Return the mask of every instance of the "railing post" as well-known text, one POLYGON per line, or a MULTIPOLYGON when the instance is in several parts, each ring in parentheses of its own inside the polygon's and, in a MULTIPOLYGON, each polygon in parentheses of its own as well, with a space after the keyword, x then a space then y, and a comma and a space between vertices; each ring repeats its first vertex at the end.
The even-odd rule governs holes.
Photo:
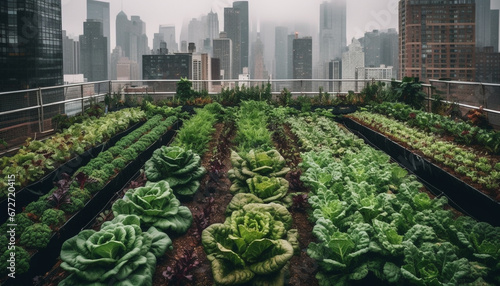
POLYGON ((82 83, 80 87, 81 89, 81 100, 82 116, 84 113, 84 109, 85 111, 84 106, 84 87, 82 83))
POLYGON ((37 94, 39 99, 40 109, 39 108, 41 115, 40 113, 39 119, 40 121, 41 119, 41 125, 39 120, 39 122, 40 133, 41 132, 45 132, 44 123, 44 115, 43 100, 41 88, 38 88, 37 94))
POLYGON ((111 97, 112 93, 112 82, 110 79, 109 83, 109 87, 108 92, 111 97))

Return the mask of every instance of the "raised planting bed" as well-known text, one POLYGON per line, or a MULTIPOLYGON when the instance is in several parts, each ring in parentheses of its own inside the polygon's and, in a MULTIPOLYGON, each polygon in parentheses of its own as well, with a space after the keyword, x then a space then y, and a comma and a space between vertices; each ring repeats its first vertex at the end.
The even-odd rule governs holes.
POLYGON ((10 279, 2 278, 6 285, 29 285, 35 276, 41 275, 51 268, 60 252, 62 243, 69 238, 75 235, 96 216, 117 191, 123 188, 126 183, 149 158, 154 150, 170 141, 181 124, 173 118, 169 118, 169 128, 162 129, 162 134, 139 153, 116 173, 91 197, 79 211, 68 217, 64 224, 58 227, 51 237, 46 247, 37 249, 28 248, 32 254, 29 260, 30 267, 27 273, 16 275, 16 279, 10 279))
POLYGON ((343 123, 352 130, 359 133, 363 137, 371 144, 390 155, 392 158, 419 177, 428 184, 434 187, 434 189, 440 193, 444 193, 450 200, 450 204, 455 204, 459 209, 481 221, 485 221, 493 225, 500 226, 500 222, 497 217, 500 217, 500 203, 446 171, 429 160, 411 151, 397 143, 388 137, 377 132, 357 122, 350 118, 344 118, 343 123))
MULTIPOLYGON (((55 182, 61 179, 63 174, 73 175, 78 168, 87 164, 92 158, 97 157, 99 153, 105 151, 110 147, 111 147, 122 138, 141 126, 145 122, 138 122, 130 127, 130 128, 114 136, 107 141, 97 146, 91 148, 62 164, 57 168, 53 170, 39 180, 19 190, 15 195, 15 209, 16 213, 20 213, 25 206, 31 202, 48 193, 54 186, 54 182, 55 182)), ((6 198, 0 202, 0 208, 4 209, 8 209, 8 198, 6 198)), ((3 224, 7 218, 3 212, 0 216, 0 224, 3 224)))

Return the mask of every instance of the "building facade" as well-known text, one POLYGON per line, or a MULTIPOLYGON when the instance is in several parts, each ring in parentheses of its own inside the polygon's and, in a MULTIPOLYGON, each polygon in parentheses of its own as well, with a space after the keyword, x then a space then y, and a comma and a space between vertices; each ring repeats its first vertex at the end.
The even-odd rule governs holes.
POLYGON ((63 46, 63 74, 78 74, 80 73, 79 69, 80 47, 79 41, 76 41, 70 38, 66 35, 66 31, 63 30, 63 36, 62 40, 63 46))
MULTIPOLYGON (((110 6, 108 2, 99 1, 93 0, 87 0, 87 19, 91 19, 100 21, 103 25, 103 34, 107 40, 107 44, 108 60, 110 59, 109 54, 111 52, 110 37, 110 6)), ((108 61, 108 71, 110 71, 110 61, 108 61)), ((109 79, 110 74, 108 74, 109 79)))
POLYGON ((475 81, 479 82, 494 83, 500 83, 500 53, 494 51, 494 47, 490 46, 489 47, 477 48, 476 53, 476 77, 475 81))
POLYGON ((63 84, 63 54, 61 8, 61 2, 57 0, 38 1, 32 0, 3 0, 0 5, 0 91, 7 91, 49 86, 56 86, 63 84))
POLYGON ((220 59, 220 68, 223 75, 222 79, 232 79, 233 73, 232 69, 233 59, 233 54, 232 41, 230 38, 226 38, 224 33, 220 32, 220 38, 213 40, 213 57, 220 59))
POLYGON ((445 78, 455 80, 465 80, 470 81, 475 79, 475 0, 456 1, 452 0, 435 1, 431 0, 401 0, 399 4, 399 21, 400 71, 401 77, 417 77, 422 80, 445 78))
MULTIPOLYGON (((327 66, 330 61, 341 57, 346 47, 346 0, 331 0, 328 2, 323 2, 320 6, 320 21, 319 26, 320 32, 319 43, 320 55, 319 60, 321 65, 327 66)), ((321 75, 322 78, 327 78, 327 73, 321 75)), ((325 71, 329 69, 321 69, 325 71)))
MULTIPOLYGON (((312 38, 308 37, 300 38, 296 37, 293 41, 293 79, 312 79, 312 38)), ((295 82, 294 87, 294 91, 301 91, 310 92, 312 87, 311 81, 306 81, 302 82, 295 82)))
POLYGON ((364 59, 365 59, 364 53, 362 47, 360 43, 357 39, 353 38, 351 43, 348 47, 348 51, 342 54, 342 79, 344 80, 342 83, 342 91, 345 92, 352 90, 353 91, 359 91, 356 82, 352 79, 356 79, 356 73, 357 69, 365 67, 364 59), (347 81, 351 79, 353 81, 347 81))
MULTIPOLYGON (((176 54, 144 55, 143 56, 142 76, 144 80, 166 79, 175 80, 179 80, 182 78, 192 79, 192 55, 188 53, 178 53, 176 54)), ((162 83, 155 83, 155 89, 163 91, 176 91, 176 82, 164 82, 162 83)))
POLYGON ((481 48, 489 46, 492 46, 491 31, 491 15, 490 11, 491 1, 489 0, 475 0, 475 21, 476 47, 481 48))
POLYGON ((176 36, 175 25, 160 25, 159 28, 159 33, 163 34, 163 40, 167 43, 167 47, 171 53, 174 53, 179 51, 178 43, 176 41, 176 36))
POLYGON ((107 80, 108 78, 108 62, 107 39, 103 34, 103 29, 102 22, 95 20, 87 20, 84 24, 84 34, 80 36, 79 40, 80 42, 80 65, 81 71, 88 82, 107 80))
POLYGON ((279 26, 275 28, 275 70, 274 79, 287 79, 288 59, 287 53, 288 49, 288 42, 287 38, 288 34, 288 27, 279 26))

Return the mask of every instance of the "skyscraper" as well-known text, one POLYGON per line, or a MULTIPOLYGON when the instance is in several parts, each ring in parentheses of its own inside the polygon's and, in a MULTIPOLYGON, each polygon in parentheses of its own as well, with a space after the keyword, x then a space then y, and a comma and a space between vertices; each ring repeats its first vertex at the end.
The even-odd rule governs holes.
MULTIPOLYGON (((320 6, 320 59, 320 64, 327 65, 331 60, 342 57, 342 53, 346 46, 346 0, 332 0, 329 2, 323 2, 320 6)), ((326 77, 327 73, 322 76, 326 77)))
POLYGON ((256 41, 253 43, 252 48, 252 60, 250 72, 251 78, 256 79, 267 79, 268 74, 265 67, 264 60, 264 45, 260 38, 260 32, 259 34, 258 32, 256 41))
POLYGON ((241 31, 240 47, 241 51, 241 57, 240 62, 242 68, 249 67, 249 60, 248 62, 249 55, 249 7, 248 1, 233 1, 233 7, 240 10, 240 23, 239 23, 241 31))
POLYGON ((249 40, 248 1, 237 1, 233 3, 233 7, 228 7, 224 8, 224 30, 232 41, 233 50, 232 53, 233 58, 232 69, 232 78, 237 79, 239 74, 242 73, 243 68, 248 66, 249 40))
POLYGON ((399 53, 398 49, 399 45, 399 40, 398 35, 395 29, 390 29, 386 31, 373 30, 372 32, 365 32, 365 35, 363 39, 363 45, 365 56, 365 66, 368 67, 377 68, 381 65, 389 66, 393 66, 393 73, 397 72, 398 61, 399 53))
POLYGON ((475 24, 476 39, 475 37, 476 43, 476 47, 480 48, 484 47, 491 46, 491 18, 490 7, 491 3, 490 0, 475 0, 475 20, 476 26, 475 24))
POLYGON ((474 57, 475 43, 475 0, 464 0, 460 1, 450 0, 435 1, 431 0, 401 0, 399 4, 400 64, 400 72, 401 76, 417 77, 421 80, 445 78, 465 80, 475 80, 475 61, 474 57))
POLYGON ((232 51, 233 51, 231 38, 227 38, 225 33, 221 32, 220 34, 220 38, 213 40, 213 57, 220 59, 220 65, 221 73, 223 70, 223 79, 232 79, 232 70, 233 56, 232 51))
POLYGON ((210 40, 210 43, 212 43, 212 40, 218 38, 219 36, 219 25, 218 14, 212 11, 208 14, 207 19, 207 36, 210 40))
POLYGON ((19 1, 15 0, 3 0, 0 6, 0 91, 6 91, 49 86, 63 85, 63 55, 61 9, 61 0, 34 1, 30 0, 19 1))
POLYGON ((81 50, 80 63, 81 71, 89 82, 107 80, 108 78, 108 69, 107 71, 108 63, 107 42, 107 38, 103 36, 103 31, 102 22, 90 19, 84 22, 84 34, 80 36, 80 52, 81 50))
POLYGON ((160 25, 159 28, 159 33, 162 33, 164 36, 164 40, 167 44, 167 47, 171 53, 178 52, 179 50, 178 44, 176 41, 176 36, 175 25, 160 25))
POLYGON ((499 10, 491 10, 491 30, 490 28, 491 36, 491 46, 493 46, 494 50, 494 52, 498 53, 499 51, 499 27, 500 23, 499 16, 499 10))
MULTIPOLYGON (((103 25, 103 34, 107 39, 107 47, 108 59, 110 58, 109 53, 111 52, 110 39, 110 7, 108 2, 105 2, 93 0, 87 0, 87 19, 91 19, 100 21, 103 25)), ((110 60, 108 63, 108 69, 109 71, 110 60)))
MULTIPOLYGON (((296 37, 293 41, 293 79, 312 79, 312 38, 308 37, 300 38, 296 35, 296 37)), ((299 82, 295 83, 294 91, 301 91, 310 92, 312 87, 311 81, 307 81, 303 82, 299 82)))
MULTIPOLYGON (((164 40, 164 35, 161 33, 154 33, 153 44, 153 53, 151 54, 156 54, 158 53, 160 48, 160 44, 161 42, 165 42, 166 45, 166 42, 164 40)), ((168 44, 167 47, 168 49, 168 44)))
POLYGON ((288 33, 288 27, 276 27, 275 30, 275 73, 274 77, 277 79, 287 79, 288 58, 287 53, 288 49, 287 45, 288 43, 287 37, 288 33))
MULTIPOLYGON (((360 43, 357 39, 353 38, 352 43, 348 46, 348 50, 342 54, 342 79, 356 79, 356 69, 365 66, 365 61, 364 63, 365 56, 360 43)), ((357 91, 357 84, 353 81, 342 81, 342 91, 346 92, 350 90, 357 91)))
MULTIPOLYGON (((148 38, 146 35, 146 23, 141 20, 139 16, 132 16, 129 21, 126 14, 122 11, 116 16, 116 45, 121 47, 123 52, 124 56, 137 63, 139 67, 142 66, 142 56, 150 53, 148 45, 148 38)), ((142 78, 142 69, 139 68, 139 75, 137 79, 142 78)))
POLYGON ((62 40, 63 44, 63 74, 79 74, 79 66, 80 48, 79 41, 75 41, 67 36, 66 31, 62 30, 63 36, 62 40))

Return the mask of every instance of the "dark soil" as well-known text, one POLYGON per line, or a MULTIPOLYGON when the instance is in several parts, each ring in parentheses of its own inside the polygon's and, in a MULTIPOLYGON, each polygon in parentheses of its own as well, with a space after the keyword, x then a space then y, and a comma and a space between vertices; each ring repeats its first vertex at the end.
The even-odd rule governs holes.
MULTIPOLYGON (((194 219, 193 224, 186 234, 177 237, 171 236, 173 243, 173 250, 169 251, 157 261, 157 267, 153 279, 153 286, 166 285, 213 285, 211 266, 203 249, 200 236, 204 225, 224 222, 226 207, 233 197, 229 190, 231 183, 227 176, 227 172, 231 167, 230 156, 232 144, 236 129, 233 122, 224 124, 216 124, 216 130, 207 150, 208 150, 202 158, 202 166, 206 168, 207 173, 202 180, 200 189, 192 200, 181 202, 192 211, 194 219), (191 280, 185 279, 169 280, 164 277, 163 273, 170 269, 175 269, 176 265, 186 252, 194 255, 198 263, 189 273, 191 280)), ((307 211, 308 207, 307 202, 306 205, 294 205, 291 209, 293 220, 292 228, 298 229, 299 233, 300 254, 296 255, 291 259, 287 281, 287 285, 319 285, 314 277, 317 270, 317 263, 307 255, 306 250, 309 243, 315 241, 312 232, 313 224, 308 219, 307 211)), ((270 126, 272 131, 281 130, 280 132, 275 132, 274 138, 279 152, 284 156, 292 170, 286 178, 291 181, 289 192, 308 192, 302 184, 293 182, 299 182, 300 172, 296 167, 300 161, 299 148, 293 135, 287 126, 270 126)), ((56 285, 68 275, 59 267, 60 261, 41 281, 40 285, 56 285)), ((113 219, 112 213, 108 211, 102 213, 91 228, 98 230, 103 221, 113 219)), ((136 187, 140 186, 141 176, 131 183, 136 187)))

